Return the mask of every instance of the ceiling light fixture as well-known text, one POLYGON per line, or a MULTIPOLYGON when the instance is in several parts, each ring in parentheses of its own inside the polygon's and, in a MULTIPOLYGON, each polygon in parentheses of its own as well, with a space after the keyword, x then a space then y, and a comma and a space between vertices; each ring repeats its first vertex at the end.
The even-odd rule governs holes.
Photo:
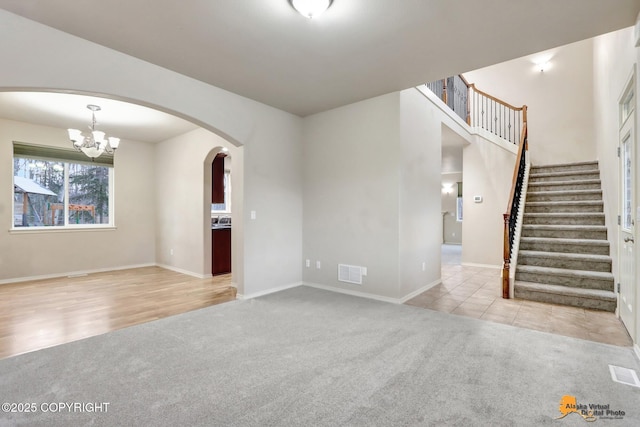
POLYGON ((292 6, 301 14, 306 17, 310 19, 316 18, 329 8, 334 0, 289 0, 292 6))
POLYGON ((109 137, 105 139, 105 132, 95 130, 96 121, 95 112, 101 110, 100 106, 90 104, 86 107, 92 111, 92 122, 90 126, 88 126, 91 132, 89 135, 85 136, 80 130, 74 129, 68 129, 69 138, 72 142, 74 148, 78 151, 82 151, 84 154, 93 159, 98 157, 105 152, 112 155, 118 147, 121 139, 114 137, 109 137))

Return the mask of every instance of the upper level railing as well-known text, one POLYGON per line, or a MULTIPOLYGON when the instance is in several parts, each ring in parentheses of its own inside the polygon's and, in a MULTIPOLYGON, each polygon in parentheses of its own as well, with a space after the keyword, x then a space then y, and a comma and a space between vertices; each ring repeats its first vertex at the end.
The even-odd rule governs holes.
POLYGON ((476 88, 474 84, 469 84, 463 76, 459 75, 435 81, 426 84, 427 88, 446 103, 450 109, 472 127, 482 129, 514 144, 519 144, 524 125, 527 121, 527 106, 516 107, 476 88))
POLYGON ((438 80, 425 85, 471 127, 481 129, 519 146, 513 174, 511 190, 506 213, 503 216, 504 225, 503 238, 503 298, 510 298, 509 276, 510 272, 511 254, 514 242, 526 166, 526 154, 528 146, 527 106, 516 107, 476 88, 474 84, 469 84, 463 76, 459 75, 438 80))
POLYGON ((469 90, 470 84, 460 75, 454 76, 432 82, 425 85, 446 104, 460 117, 469 124, 470 115, 469 90))

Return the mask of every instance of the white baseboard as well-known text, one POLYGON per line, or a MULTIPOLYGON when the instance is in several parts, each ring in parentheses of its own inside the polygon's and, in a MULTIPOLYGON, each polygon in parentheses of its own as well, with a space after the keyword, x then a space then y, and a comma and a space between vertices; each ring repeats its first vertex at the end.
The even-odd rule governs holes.
POLYGON ((183 274, 202 279, 213 277, 210 275, 205 275, 193 272, 179 268, 163 264, 153 264, 155 265, 162 268, 183 274))
POLYGON ((411 293, 400 299, 399 298, 399 303, 402 304, 411 299, 432 288, 442 283, 442 279, 439 279, 435 281, 430 283, 411 293))
POLYGON ((123 270, 130 269, 148 267, 156 266, 155 262, 154 263, 140 264, 123 266, 106 268, 100 269, 84 270, 53 274, 33 276, 13 278, 0 280, 0 285, 6 284, 39 280, 44 280, 64 277, 81 276, 87 275, 89 274, 123 270))
POLYGON ((339 288, 331 286, 323 285, 315 283, 307 282, 303 282, 301 285, 328 291, 345 294, 353 296, 365 298, 396 304, 401 304, 402 302, 400 299, 388 297, 362 292, 339 288))
POLYGON ((498 269, 502 269, 502 266, 500 265, 477 264, 475 263, 464 263, 464 262, 460 265, 464 266, 473 267, 485 268, 498 269))
POLYGON ((237 294, 235 298, 246 300, 255 298, 286 290, 294 288, 302 285, 301 281, 291 284, 269 289, 267 290, 254 293, 246 295, 242 294, 237 294))
POLYGON ((634 344, 633 348, 636 356, 640 361, 640 348, 638 344, 634 344))

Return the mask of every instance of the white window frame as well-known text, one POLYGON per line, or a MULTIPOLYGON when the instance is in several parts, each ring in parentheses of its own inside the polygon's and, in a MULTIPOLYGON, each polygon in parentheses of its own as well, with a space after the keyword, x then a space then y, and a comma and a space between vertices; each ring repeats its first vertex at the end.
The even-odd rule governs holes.
POLYGON ((69 164, 91 164, 88 157, 86 162, 62 159, 57 159, 45 157, 37 157, 37 155, 17 155, 13 154, 11 158, 11 170, 14 175, 14 158, 21 158, 46 161, 53 161, 63 163, 64 167, 64 225, 35 226, 25 227, 16 226, 14 217, 15 211, 15 186, 13 176, 11 181, 12 185, 11 210, 12 214, 10 216, 11 223, 9 231, 13 233, 33 233, 89 230, 108 230, 116 228, 115 211, 115 167, 104 164, 98 164, 98 166, 108 167, 108 177, 109 219, 109 223, 103 224, 75 224, 69 223, 69 164))

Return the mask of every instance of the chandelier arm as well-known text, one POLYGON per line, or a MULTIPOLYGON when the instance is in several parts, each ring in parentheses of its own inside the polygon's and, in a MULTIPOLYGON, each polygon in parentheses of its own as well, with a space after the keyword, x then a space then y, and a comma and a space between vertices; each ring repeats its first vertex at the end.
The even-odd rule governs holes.
POLYGON ((98 157, 105 152, 112 155, 114 154, 119 144, 119 138, 110 137, 106 138, 104 132, 95 130, 96 122, 95 112, 102 110, 99 106, 91 104, 86 107, 92 111, 92 116, 91 125, 89 126, 90 132, 88 136, 86 136, 79 131, 74 129, 68 129, 69 137, 72 142, 72 146, 76 151, 80 151, 89 157, 94 158, 98 157), (109 143, 113 140, 114 146, 109 143))

